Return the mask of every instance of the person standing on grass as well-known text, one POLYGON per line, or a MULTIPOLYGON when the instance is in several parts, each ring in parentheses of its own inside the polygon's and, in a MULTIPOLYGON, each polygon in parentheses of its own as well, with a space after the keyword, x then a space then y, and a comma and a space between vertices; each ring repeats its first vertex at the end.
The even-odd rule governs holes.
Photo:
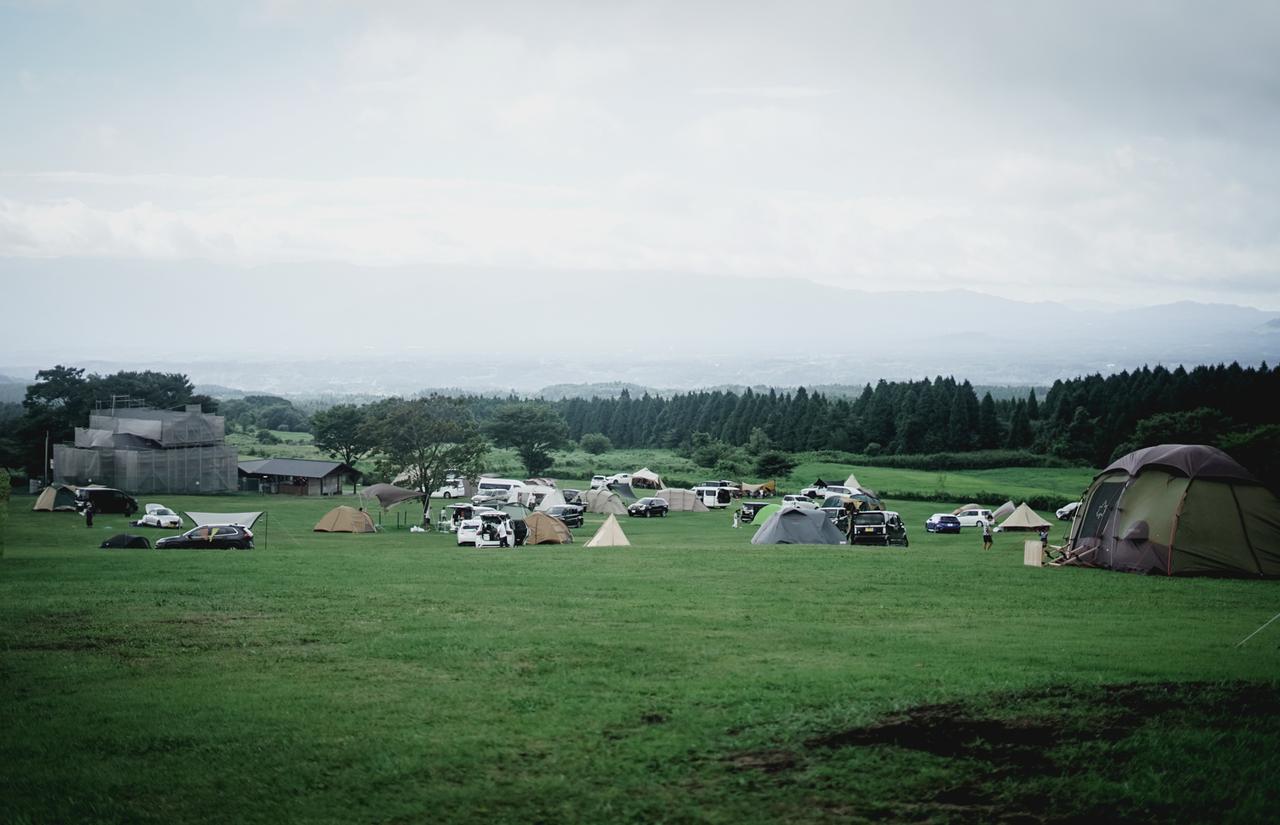
POLYGON ((86 504, 84 510, 84 514, 86 526, 87 527, 92 529, 95 510, 93 503, 91 501, 86 504))
POLYGON ((991 523, 984 519, 981 520, 982 534, 983 550, 987 550, 992 549, 993 545, 992 530, 991 523))
POLYGON ((738 530, 741 526, 741 510, 734 510, 733 519, 733 528, 738 530))

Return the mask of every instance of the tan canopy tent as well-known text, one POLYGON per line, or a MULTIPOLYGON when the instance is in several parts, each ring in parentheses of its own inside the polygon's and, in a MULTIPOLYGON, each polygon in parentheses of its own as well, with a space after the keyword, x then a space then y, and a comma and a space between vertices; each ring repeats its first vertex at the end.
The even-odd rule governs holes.
POLYGON ((668 502, 671 511, 694 512, 711 512, 692 490, 676 488, 665 488, 657 491, 654 495, 664 499, 668 502))
POLYGON ((744 495, 755 497, 767 497, 776 495, 776 482, 772 480, 757 484, 750 484, 742 483, 741 488, 744 495))
POLYGON ((32 511, 53 512, 57 511, 64 512, 76 512, 76 487, 63 484, 52 484, 40 492, 32 511))
POLYGON ((374 524, 368 513, 348 506, 342 505, 331 510, 317 522, 312 531, 323 532, 371 533, 376 531, 374 524))
POLYGON ((1001 530, 1037 530, 1051 527, 1050 523, 1039 516, 1023 501, 999 526, 1001 530))
POLYGON ((634 488, 639 488, 656 490, 664 487, 662 479, 646 467, 632 473, 631 480, 631 486, 634 488))
POLYGON ((952 511, 952 515, 958 515, 962 512, 969 509, 983 509, 985 506, 977 503, 969 503, 959 507, 952 511))
POLYGON ((1007 518, 1014 513, 1017 508, 1015 506, 1011 500, 1009 500, 993 511, 993 517, 998 520, 1007 518))
POLYGON ((365 500, 375 499, 380 507, 385 510, 407 501, 418 499, 424 499, 426 495, 424 492, 401 487, 385 483, 379 483, 367 487, 361 490, 360 497, 365 500))
POLYGON ((611 514, 593 536, 584 546, 589 547, 630 546, 630 543, 617 520, 616 516, 611 514))
POLYGON ((586 512, 618 515, 625 514, 627 510, 622 498, 617 494, 605 488, 599 488, 584 492, 581 496, 586 512))
POLYGON ((547 544, 565 544, 572 543, 573 539, 571 531, 561 520, 542 512, 533 512, 524 520, 529 532, 525 540, 526 545, 547 544))

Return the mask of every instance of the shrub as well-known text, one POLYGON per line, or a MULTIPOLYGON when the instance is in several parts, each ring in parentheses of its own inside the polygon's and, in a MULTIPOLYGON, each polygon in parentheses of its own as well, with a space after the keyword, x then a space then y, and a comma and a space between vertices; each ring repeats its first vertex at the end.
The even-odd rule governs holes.
POLYGON ((264 428, 258 430, 256 437, 257 442, 261 444, 272 445, 277 445, 283 443, 281 439, 272 433, 270 430, 264 428))
POLYGON ((756 461, 755 468, 758 476, 764 478, 787 477, 797 464, 792 455, 776 450, 769 450, 760 454, 756 461))
POLYGON ((599 455, 612 450, 612 443, 608 437, 600 433, 586 433, 581 438, 579 442, 581 449, 586 452, 593 455, 599 455))

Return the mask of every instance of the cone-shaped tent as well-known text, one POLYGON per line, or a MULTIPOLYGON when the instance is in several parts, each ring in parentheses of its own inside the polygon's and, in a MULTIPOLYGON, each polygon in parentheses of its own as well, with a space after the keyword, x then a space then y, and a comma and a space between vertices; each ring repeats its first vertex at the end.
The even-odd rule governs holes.
POLYGON ((696 512, 710 512, 709 508, 704 505, 693 491, 679 488, 665 488, 657 491, 654 495, 667 501, 671 511, 696 512))
POLYGON ((862 488, 860 484, 856 478, 855 474, 851 473, 844 482, 844 485, 852 490, 861 490, 862 488))
POLYGON ((605 488, 599 488, 585 492, 581 496, 586 512, 595 513, 620 515, 627 513, 626 506, 621 497, 605 488))
POLYGON ((375 527, 368 513, 348 506, 342 505, 331 510, 317 522, 313 530, 317 532, 333 532, 370 533, 375 532, 375 527))
POLYGON ((752 538, 751 544, 842 544, 845 537, 831 522, 826 513, 820 510, 803 510, 796 508, 786 507, 777 511, 763 523, 752 538))
POLYGON ((376 499, 380 507, 385 510, 407 501, 425 498, 426 494, 421 491, 414 490, 384 483, 380 483, 363 488, 360 492, 361 499, 376 499))
POLYGON ((559 519, 541 512, 533 512, 525 521, 528 528, 528 534, 525 541, 528 545, 543 544, 563 544, 572 543, 573 539, 570 529, 559 519))
POLYGON ((640 488, 654 490, 660 489, 664 486, 661 477, 651 471, 646 467, 632 473, 631 480, 631 486, 634 488, 640 488))
POLYGON ((1042 528, 1051 527, 1050 523, 1039 516, 1023 501, 999 526, 1001 530, 1038 530, 1042 528))
POLYGON ((630 546, 630 542, 623 531, 615 515, 611 514, 588 542, 585 547, 594 547, 630 546))
POLYGON ((1069 563, 1126 571, 1175 575, 1205 575, 1255 577, 1280 577, 1280 500, 1240 465, 1219 449, 1201 445, 1162 445, 1128 453, 1099 473, 1086 493, 1074 520, 1066 554, 1069 563))
POLYGON ((1011 500, 1008 500, 993 512, 993 517, 998 520, 1005 519, 1009 517, 1017 509, 1011 500))
POLYGON ((32 509, 36 511, 52 512, 56 511, 71 512, 76 511, 76 487, 62 484, 53 484, 41 491, 32 509))

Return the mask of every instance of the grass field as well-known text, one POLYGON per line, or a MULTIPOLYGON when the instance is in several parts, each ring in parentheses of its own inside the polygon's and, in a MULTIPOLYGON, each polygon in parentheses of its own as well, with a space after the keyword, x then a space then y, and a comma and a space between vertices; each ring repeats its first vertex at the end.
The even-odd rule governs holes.
POLYGON ((1022 567, 1021 535, 997 535, 995 551, 982 553, 978 535, 928 536, 919 525, 939 504, 896 502, 912 530, 910 549, 753 546, 723 512, 624 522, 632 548, 585 550, 595 516, 573 546, 481 551, 453 546, 451 536, 394 530, 363 536, 314 534, 309 528, 334 500, 241 496, 163 499, 179 509, 269 511, 255 551, 95 550, 100 539, 124 527, 123 517, 101 516, 91 531, 75 515, 30 513, 30 496, 12 501, 6 554, 0 561, 0 683, 6 703, 0 734, 0 816, 5 822, 554 821, 1055 821, 1118 817, 1151 820, 1275 822, 1280 764, 1280 622, 1239 648, 1236 644, 1280 609, 1277 582, 1149 578, 1098 571, 1022 567))

